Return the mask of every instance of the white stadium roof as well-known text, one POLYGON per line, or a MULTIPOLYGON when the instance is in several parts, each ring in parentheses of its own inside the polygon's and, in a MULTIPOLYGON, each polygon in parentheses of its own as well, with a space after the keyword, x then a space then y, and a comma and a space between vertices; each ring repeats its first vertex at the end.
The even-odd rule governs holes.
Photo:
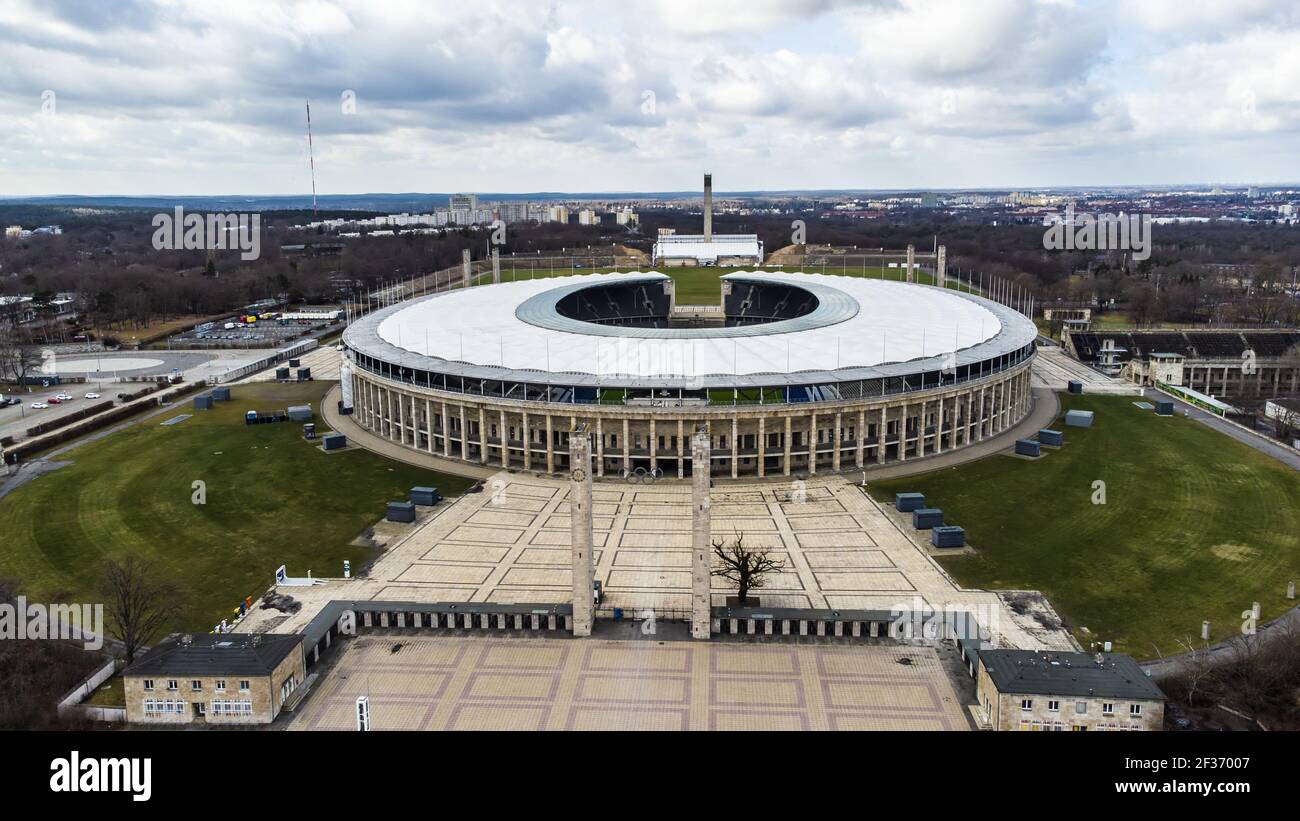
MULTIPOLYGON (((754 271, 730 274, 725 277, 800 286, 819 285, 839 291, 857 306, 846 319, 839 315, 833 323, 810 327, 780 322, 767 326, 746 326, 744 335, 727 333, 664 337, 665 330, 619 326, 612 336, 607 325, 592 325, 593 334, 569 332, 528 323, 517 312, 525 301, 551 290, 666 277, 653 273, 623 273, 540 279, 450 291, 395 306, 374 316, 376 339, 412 354, 482 367, 614 377, 689 379, 710 374, 790 374, 805 371, 833 371, 942 356, 990 341, 1004 329, 998 314, 1012 322, 1014 334, 998 343, 1009 351, 1032 342, 1035 334, 1028 320, 988 301, 937 287, 852 277, 754 271), (794 329, 781 333, 778 325, 794 329)), ((348 344, 365 351, 367 343, 353 344, 348 344)))

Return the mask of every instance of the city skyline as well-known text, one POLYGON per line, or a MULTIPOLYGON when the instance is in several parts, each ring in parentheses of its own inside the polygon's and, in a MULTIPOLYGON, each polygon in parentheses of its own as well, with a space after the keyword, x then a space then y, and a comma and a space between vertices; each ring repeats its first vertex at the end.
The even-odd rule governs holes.
POLYGON ((616 11, 581 3, 475 5, 474 9, 350 3, 226 4, 219 11, 195 3, 37 4, 19 0, 0 6, 0 68, 11 78, 0 95, 0 197, 203 195, 297 196, 312 191, 304 101, 311 99, 316 188, 320 195, 382 192, 623 193, 692 191, 702 168, 716 174, 720 192, 943 190, 1274 185, 1300 178, 1290 145, 1300 127, 1300 92, 1289 81, 1300 69, 1300 13, 1286 3, 1063 2, 1007 0, 977 4, 815 0, 697 6, 671 0, 616 11))

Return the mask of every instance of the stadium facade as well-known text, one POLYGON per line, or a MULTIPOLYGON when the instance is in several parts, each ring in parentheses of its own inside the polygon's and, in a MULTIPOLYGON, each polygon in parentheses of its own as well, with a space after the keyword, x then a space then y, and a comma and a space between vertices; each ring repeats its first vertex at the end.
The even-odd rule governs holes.
POLYGON ((727 274, 720 279, 720 320, 707 326, 675 321, 672 280, 659 273, 598 274, 487 285, 435 294, 379 310, 355 322, 346 331, 345 397, 362 427, 405 447, 473 464, 559 473, 568 469, 568 433, 581 422, 590 433, 597 476, 646 471, 682 476, 691 473, 689 435, 701 424, 710 432, 714 476, 784 475, 867 468, 966 447, 1015 426, 1030 410, 1030 376, 1036 333, 1033 323, 1010 307, 956 290, 867 278, 755 271, 727 274))

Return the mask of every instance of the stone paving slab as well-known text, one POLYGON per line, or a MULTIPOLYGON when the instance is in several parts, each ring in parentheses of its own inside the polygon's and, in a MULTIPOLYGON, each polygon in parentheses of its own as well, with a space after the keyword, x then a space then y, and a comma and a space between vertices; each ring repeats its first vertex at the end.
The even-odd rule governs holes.
POLYGON ((968 730, 969 723, 934 650, 925 647, 753 645, 716 642, 628 642, 601 640, 367 634, 345 640, 315 690, 290 717, 290 730, 352 730, 355 726, 355 699, 368 694, 373 730, 968 730))

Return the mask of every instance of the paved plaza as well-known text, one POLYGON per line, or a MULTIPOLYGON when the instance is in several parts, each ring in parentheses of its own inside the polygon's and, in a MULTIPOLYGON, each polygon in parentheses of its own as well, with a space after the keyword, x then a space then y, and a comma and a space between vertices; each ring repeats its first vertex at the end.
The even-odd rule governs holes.
MULTIPOLYGON (((960 589, 931 556, 924 531, 916 532, 889 508, 884 510, 847 477, 832 476, 796 481, 721 483, 711 491, 713 537, 728 540, 743 536, 746 545, 770 549, 785 565, 758 592, 764 607, 914 610, 921 604, 970 610, 995 631, 994 642, 1025 648, 1073 649, 1066 631, 1045 629, 1031 614, 1016 614, 994 592, 960 589)), ((373 537, 385 550, 361 579, 322 579, 316 586, 279 588, 305 605, 290 616, 256 605, 239 630, 297 631, 331 599, 449 602, 560 603, 571 601, 569 483, 563 480, 501 472, 485 480, 484 490, 421 512, 415 525, 378 522, 373 537)), ((652 485, 599 481, 593 491, 595 575, 605 588, 604 617, 617 607, 632 615, 651 608, 662 618, 690 611, 690 512, 688 483, 662 482, 652 485)), ((724 579, 713 579, 713 603, 720 606, 734 591, 724 579)), ((337 575, 338 569, 289 567, 289 576, 337 575)))
POLYGON ((356 697, 367 695, 374 730, 968 730, 962 706, 933 649, 927 647, 755 645, 715 642, 426 636, 368 634, 346 640, 331 668, 290 720, 289 730, 353 730, 356 697))

